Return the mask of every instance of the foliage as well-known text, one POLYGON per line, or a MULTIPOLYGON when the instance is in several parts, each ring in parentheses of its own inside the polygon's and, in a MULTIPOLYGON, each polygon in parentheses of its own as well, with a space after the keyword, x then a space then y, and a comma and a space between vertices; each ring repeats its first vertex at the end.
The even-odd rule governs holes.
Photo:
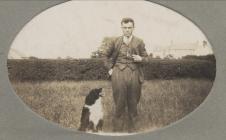
MULTIPOLYGON (((77 81, 82 80, 107 80, 108 76, 107 73, 107 69, 104 65, 103 59, 99 58, 93 59, 55 59, 51 60, 39 59, 10 60, 8 60, 8 67, 9 77, 11 80, 22 81, 51 81, 56 80, 60 81, 69 80, 73 80, 77 81)), ((144 72, 146 80, 157 79, 164 79, 187 78, 204 78, 214 80, 216 71, 216 66, 215 62, 207 60, 195 59, 184 59, 176 60, 172 59, 172 60, 151 59, 150 62, 143 65, 144 72)))

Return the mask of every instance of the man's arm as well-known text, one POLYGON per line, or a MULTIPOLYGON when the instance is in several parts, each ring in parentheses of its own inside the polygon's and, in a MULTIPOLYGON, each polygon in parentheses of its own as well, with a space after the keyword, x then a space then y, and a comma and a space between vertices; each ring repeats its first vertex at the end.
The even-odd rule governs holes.
POLYGON ((147 52, 145 48, 145 45, 143 41, 142 40, 140 47, 140 54, 142 58, 142 62, 148 62, 149 60, 149 58, 147 52))
POLYGON ((112 61, 111 57, 113 53, 114 49, 114 41, 115 40, 111 39, 109 41, 104 43, 103 52, 104 62, 105 68, 106 66, 108 70, 110 70, 112 66, 112 61))
POLYGON ((148 62, 149 60, 149 58, 145 48, 145 45, 143 41, 142 40, 139 46, 139 53, 141 54, 137 55, 133 55, 133 58, 135 62, 148 62))

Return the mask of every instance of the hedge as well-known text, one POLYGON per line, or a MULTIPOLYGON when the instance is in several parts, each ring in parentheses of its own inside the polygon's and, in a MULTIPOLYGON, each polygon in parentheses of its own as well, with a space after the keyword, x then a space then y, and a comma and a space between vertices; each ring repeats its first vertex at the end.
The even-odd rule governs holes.
MULTIPOLYGON (((103 64, 103 60, 97 58, 95 59, 75 59, 71 60, 65 59, 58 59, 52 60, 48 59, 8 59, 8 68, 9 76, 10 80, 23 81, 48 81, 57 80, 61 81, 66 80, 77 80, 75 81, 84 80, 107 80, 107 68, 103 64)), ((145 77, 146 80, 157 79, 164 79, 187 78, 205 78, 209 79, 214 80, 216 71, 216 63, 212 61, 204 60, 191 60, 187 59, 173 60, 160 60, 154 59, 149 62, 143 65, 145 77)))

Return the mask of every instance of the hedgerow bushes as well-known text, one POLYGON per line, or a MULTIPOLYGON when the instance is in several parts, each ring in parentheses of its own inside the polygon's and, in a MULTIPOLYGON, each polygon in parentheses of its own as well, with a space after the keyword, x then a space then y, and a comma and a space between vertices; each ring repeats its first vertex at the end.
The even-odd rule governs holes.
POLYGON ((149 63, 147 63, 144 67, 144 73, 147 80, 152 79, 166 79, 185 78, 205 78, 213 80, 215 78, 216 68, 215 62, 211 61, 201 60, 188 60, 184 59, 186 60, 153 60, 149 63))
MULTIPOLYGON (((68 80, 73 80, 77 81, 82 80, 106 80, 108 76, 107 75, 107 69, 104 65, 103 60, 97 58, 95 59, 72 59, 74 60, 62 59, 49 60, 45 59, 36 59, 8 60, 8 68, 9 76, 10 80, 21 81, 50 81, 57 80, 61 81, 68 80)), ((216 69, 216 65, 214 61, 202 60, 185 59, 175 60, 160 60, 154 59, 149 62, 143 65, 145 77, 146 80, 157 79, 164 79, 187 78, 205 78, 213 80, 215 77, 216 69)))

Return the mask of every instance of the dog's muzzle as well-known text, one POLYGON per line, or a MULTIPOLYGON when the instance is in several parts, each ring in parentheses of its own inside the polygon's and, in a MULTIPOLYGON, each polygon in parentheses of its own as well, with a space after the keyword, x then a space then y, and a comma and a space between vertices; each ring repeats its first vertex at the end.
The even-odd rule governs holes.
POLYGON ((103 93, 102 91, 99 95, 100 97, 104 97, 105 95, 104 91, 103 93))

